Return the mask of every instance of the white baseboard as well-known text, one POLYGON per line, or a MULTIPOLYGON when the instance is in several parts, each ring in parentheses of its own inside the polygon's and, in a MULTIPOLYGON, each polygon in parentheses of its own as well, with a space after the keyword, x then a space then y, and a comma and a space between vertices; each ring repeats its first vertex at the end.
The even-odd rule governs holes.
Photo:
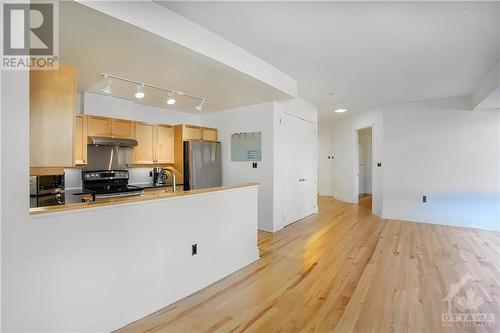
POLYGON ((359 201, 355 199, 355 198, 347 196, 338 195, 334 195, 335 199, 348 203, 356 203, 359 201))
POLYGON ((125 305, 121 308, 113 310, 100 316, 76 325, 68 331, 75 332, 108 332, 113 331, 155 312, 199 290, 204 288, 217 281, 237 271, 259 259, 259 254, 256 246, 254 253, 250 254, 246 257, 214 270, 210 272, 197 275, 194 279, 202 275, 202 280, 196 281, 189 281, 184 285, 189 285, 189 288, 179 288, 179 286, 172 285, 160 290, 153 294, 145 295, 140 299, 133 300, 133 303, 125 305))
POLYGON ((493 231, 500 231, 500 220, 489 218, 469 216, 435 216, 422 214, 418 214, 402 211, 390 210, 384 209, 382 212, 382 218, 387 219, 408 221, 413 222, 433 224, 450 226, 461 227, 474 228, 493 231))
POLYGON ((273 225, 273 223, 268 221, 259 221, 258 224, 258 229, 264 231, 269 232, 273 232, 275 231, 273 225))
POLYGON ((373 205, 372 209, 372 213, 377 216, 380 217, 382 217, 382 208, 377 206, 373 205))

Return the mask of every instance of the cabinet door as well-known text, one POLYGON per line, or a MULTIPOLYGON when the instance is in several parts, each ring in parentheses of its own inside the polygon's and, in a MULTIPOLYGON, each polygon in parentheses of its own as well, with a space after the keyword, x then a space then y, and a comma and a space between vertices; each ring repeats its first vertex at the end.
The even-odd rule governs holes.
POLYGON ((170 164, 174 162, 174 127, 167 125, 162 125, 158 124, 156 128, 155 158, 155 163, 165 164, 166 163, 170 164))
POLYGON ((202 138, 201 130, 200 127, 197 126, 185 125, 183 129, 183 140, 201 140, 202 138))
POLYGON ((155 159, 154 157, 155 135, 154 125, 146 123, 139 122, 135 122, 135 138, 138 142, 138 146, 134 147, 134 164, 153 164, 155 159))
POLYGON ((116 138, 133 138, 134 136, 133 130, 134 128, 133 122, 129 120, 116 119, 112 119, 112 136, 116 138))
POLYGON ((72 167, 74 162, 74 135, 76 100, 76 69, 60 64, 58 70, 30 70, 30 167, 72 167))
POLYGON ((211 128, 201 128, 202 134, 202 140, 209 141, 217 141, 217 129, 211 128))
POLYGON ((87 117, 82 115, 77 115, 75 123, 75 145, 74 149, 75 157, 75 165, 83 165, 87 164, 87 117))
POLYGON ((111 137, 112 135, 112 119, 110 118, 94 116, 88 116, 88 136, 94 136, 111 137))

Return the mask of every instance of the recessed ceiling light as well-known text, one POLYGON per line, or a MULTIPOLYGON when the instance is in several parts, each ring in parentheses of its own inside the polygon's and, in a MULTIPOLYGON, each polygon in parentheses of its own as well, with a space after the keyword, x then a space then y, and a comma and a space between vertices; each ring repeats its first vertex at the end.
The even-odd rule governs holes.
POLYGON ((145 96, 144 91, 144 84, 141 84, 137 86, 137 90, 135 94, 135 96, 137 99, 141 99, 145 96))
POLYGON ((347 111, 347 109, 344 109, 340 108, 333 111, 336 113, 342 113, 347 111))

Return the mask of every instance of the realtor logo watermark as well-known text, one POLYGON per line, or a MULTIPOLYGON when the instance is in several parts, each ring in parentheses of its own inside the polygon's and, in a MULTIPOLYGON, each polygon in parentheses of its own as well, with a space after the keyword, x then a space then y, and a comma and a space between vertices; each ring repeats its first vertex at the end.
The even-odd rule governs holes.
POLYGON ((57 69, 58 61, 58 20, 57 1, 53 2, 11 3, 3 3, 3 49, 1 65, 1 70, 16 69, 14 70, 43 69, 48 70, 57 69))
POLYGON ((489 327, 494 326, 495 320, 495 314, 481 313, 479 308, 487 302, 491 302, 490 296, 481 288, 481 295, 472 289, 466 288, 466 284, 471 281, 473 281, 473 277, 468 272, 455 284, 450 284, 448 293, 443 300, 447 305, 447 313, 442 313, 441 315, 442 327, 489 327))

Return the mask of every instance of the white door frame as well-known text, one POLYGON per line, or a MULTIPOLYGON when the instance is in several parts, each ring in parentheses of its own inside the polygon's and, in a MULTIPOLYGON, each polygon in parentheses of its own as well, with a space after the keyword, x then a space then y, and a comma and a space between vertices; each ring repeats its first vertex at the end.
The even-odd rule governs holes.
POLYGON ((353 176, 352 180, 353 190, 353 203, 359 203, 359 186, 357 172, 358 174, 359 162, 359 131, 367 128, 371 128, 372 143, 371 147, 372 151, 372 160, 371 167, 372 175, 371 180, 372 196, 372 212, 374 212, 375 205, 373 203, 376 202, 375 198, 378 198, 379 193, 375 189, 374 183, 375 175, 376 161, 374 151, 375 143, 375 124, 371 124, 361 125, 359 127, 355 127, 353 132, 354 140, 354 151, 353 162, 354 160, 353 169, 353 176))

